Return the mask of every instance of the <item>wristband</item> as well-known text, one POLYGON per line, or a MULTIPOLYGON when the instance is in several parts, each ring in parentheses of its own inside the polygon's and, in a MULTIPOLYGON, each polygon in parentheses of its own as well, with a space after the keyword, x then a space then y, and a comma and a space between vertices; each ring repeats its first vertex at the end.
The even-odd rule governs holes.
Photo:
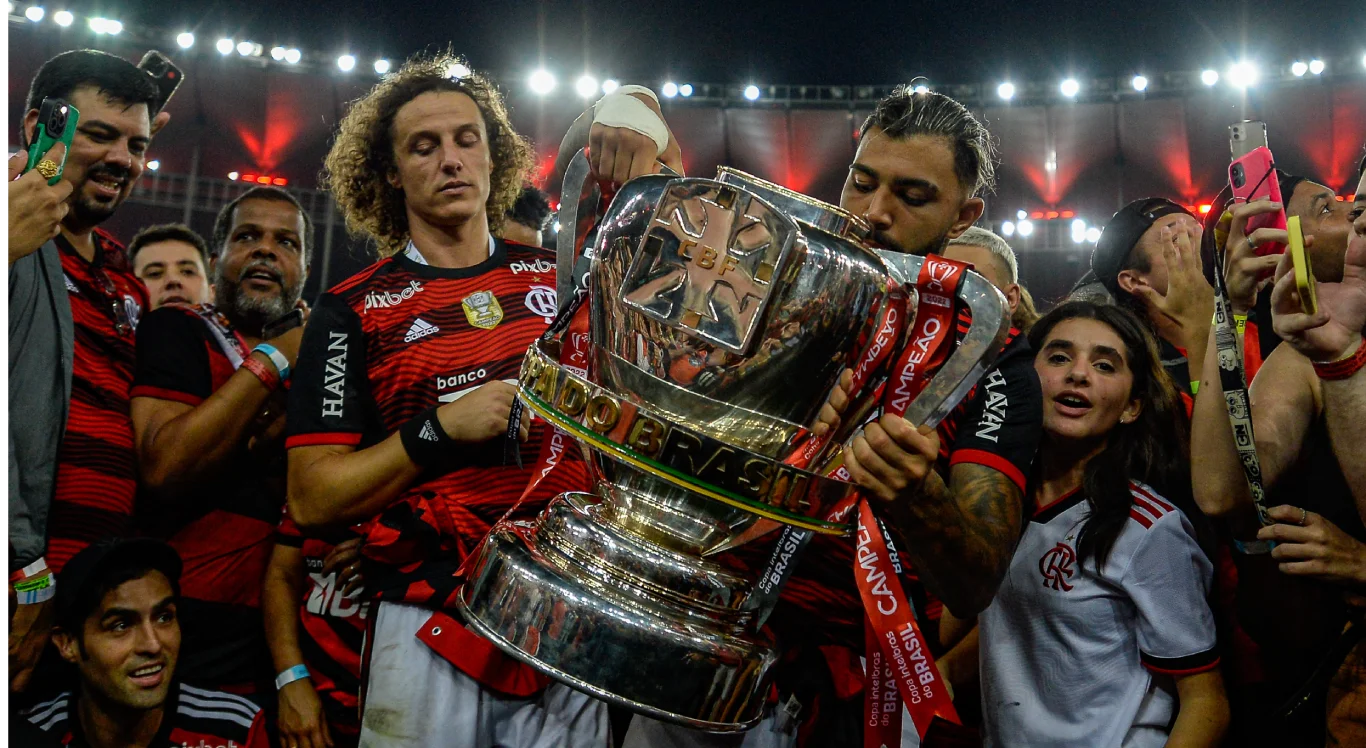
POLYGON ((437 408, 433 407, 421 413, 400 427, 399 431, 402 445, 412 461, 421 467, 426 467, 451 457, 453 450, 457 443, 446 434, 437 417, 437 408))
POLYGON ((41 603, 51 599, 55 595, 56 585, 56 577, 49 572, 39 577, 18 582, 13 585, 16 594, 17 604, 24 605, 41 603))
POLYGON ((277 691, 281 689, 288 684, 302 679, 311 677, 308 668, 302 664, 298 664, 281 672, 276 676, 275 683, 277 691))
POLYGON ((656 156, 663 154, 668 145, 669 135, 667 127, 659 116, 643 102, 631 95, 631 93, 649 93, 653 99, 653 92, 638 86, 624 86, 605 96, 596 103, 594 109, 594 123, 610 127, 620 127, 632 130, 650 138, 657 147, 656 156))
POLYGON ((1354 353, 1336 361, 1323 363, 1319 362, 1313 362, 1313 367, 1320 380, 1340 380, 1349 378, 1366 366, 1366 342, 1359 342, 1354 353))
POLYGON ((259 351, 267 356, 275 367, 279 375, 279 379, 283 382, 288 381, 290 376, 290 368, 288 360, 278 349, 267 343, 260 343, 252 351, 259 351))
POLYGON ((11 583, 21 581, 29 577, 34 577, 40 573, 48 570, 48 566, 44 557, 39 557, 36 561, 17 571, 11 572, 10 579, 11 583))
POLYGON ((281 381, 277 373, 259 361, 249 356, 242 361, 241 367, 256 376, 268 390, 273 391, 277 389, 281 383, 281 381))

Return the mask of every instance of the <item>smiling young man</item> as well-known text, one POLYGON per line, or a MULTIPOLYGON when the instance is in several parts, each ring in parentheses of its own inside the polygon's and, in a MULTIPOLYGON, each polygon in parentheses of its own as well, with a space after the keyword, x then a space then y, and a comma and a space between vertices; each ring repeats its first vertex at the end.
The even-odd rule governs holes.
MULTIPOLYGON (((844 456, 852 477, 901 535, 897 545, 911 558, 928 598, 916 588, 927 621, 939 618, 940 600, 962 617, 974 615, 989 603, 1007 568, 1022 527, 1024 486, 1041 428, 1041 395, 1027 340, 1013 329, 1005 347, 972 394, 936 429, 924 432, 901 418, 887 414, 870 423, 844 456)), ((840 197, 840 207, 866 219, 874 229, 874 243, 888 249, 920 255, 941 253, 948 241, 963 234, 984 212, 983 194, 994 183, 994 151, 987 129, 962 105, 941 93, 916 93, 907 85, 880 101, 861 129, 858 147, 840 197)), ((853 541, 820 535, 810 543, 769 621, 788 649, 797 650, 807 672, 778 686, 793 694, 793 682, 803 678, 802 719, 818 712, 821 723, 801 728, 812 746, 839 738, 838 710, 859 708, 861 700, 826 701, 814 707, 811 684, 824 678, 824 694, 837 694, 831 683, 863 678, 858 658, 863 652, 863 608, 854 581, 853 541), (828 663, 834 672, 812 676, 811 663, 828 663), (855 650, 847 655, 830 655, 830 644, 855 650), (857 673, 842 672, 851 662, 857 673)), ((590 158, 597 174, 619 181, 654 171, 658 143, 627 127, 584 126, 587 114, 566 137, 566 143, 591 142, 590 158)), ((713 738, 637 717, 627 737, 627 745, 651 745, 671 740, 688 745, 712 744, 713 738)), ((763 725, 747 734, 747 744, 758 745, 775 733, 763 725)), ((794 727, 773 740, 786 745, 796 740, 794 727)), ((907 718, 903 739, 913 742, 916 732, 907 718)), ((673 139, 659 157, 676 160, 673 139)))
MULTIPOLYGON (((128 531, 136 487, 128 395, 133 373, 135 325, 149 302, 143 285, 130 271, 120 245, 96 227, 115 213, 142 173, 150 138, 169 116, 151 114, 159 93, 148 76, 126 60, 89 49, 60 54, 44 63, 30 85, 20 135, 22 145, 32 141, 43 100, 61 97, 81 112, 62 175, 71 188, 58 236, 10 265, 10 458, 11 584, 40 584, 85 544, 128 531)), ((22 597, 10 627, 11 688, 22 691, 44 646, 48 603, 22 597)))
POLYGON ((157 540, 102 540, 72 557, 61 574, 62 589, 57 598, 58 622, 52 638, 59 653, 78 673, 78 687, 23 712, 29 722, 66 745, 93 748, 182 748, 186 745, 265 748, 268 744, 261 712, 250 702, 229 694, 199 689, 179 682, 186 667, 179 661, 181 630, 178 615, 181 562, 173 549, 157 540))
POLYGON ((152 311, 168 303, 176 303, 192 305, 210 302, 212 297, 207 272, 210 263, 207 245, 199 235, 183 224, 165 224, 146 228, 138 232, 129 243, 128 254, 135 274, 147 287, 152 311))
POLYGON ((260 609, 260 589, 285 495, 283 454, 284 385, 297 356, 302 330, 295 327, 264 341, 265 325, 296 310, 306 277, 312 233, 309 218, 289 192, 273 187, 254 187, 224 207, 216 219, 211 270, 219 306, 168 305, 147 315, 137 334, 137 366, 131 408, 142 493, 136 524, 142 533, 166 539, 186 561, 181 616, 185 623, 187 674, 197 686, 231 689, 269 702, 271 672, 260 609))
MULTIPOLYGON (((363 522, 366 588, 378 594, 366 647, 361 745, 606 746, 606 706, 561 684, 551 684, 460 625, 448 612, 460 583, 459 567, 495 523, 519 503, 546 426, 520 423, 521 446, 506 439, 521 361, 529 344, 544 332, 555 314, 554 276, 534 269, 554 259, 548 252, 495 238, 522 185, 530 160, 529 146, 512 128, 499 93, 484 75, 450 76, 457 59, 442 56, 410 60, 351 106, 325 164, 327 181, 351 228, 375 240, 383 259, 321 296, 306 331, 288 409, 289 514, 306 535, 363 522)), ((580 464, 562 464, 541 484, 545 492, 522 502, 512 519, 530 518, 545 506, 545 498, 587 484, 580 464)), ((555 436, 551 452, 569 459, 568 445, 555 436)))

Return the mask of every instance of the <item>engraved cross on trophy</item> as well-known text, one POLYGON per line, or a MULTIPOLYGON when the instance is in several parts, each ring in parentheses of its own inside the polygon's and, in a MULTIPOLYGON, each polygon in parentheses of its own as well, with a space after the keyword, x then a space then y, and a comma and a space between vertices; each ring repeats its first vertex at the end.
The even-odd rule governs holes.
MULTIPOLYGON (((471 560, 459 603, 468 625, 515 658, 592 695, 656 718, 723 733, 748 729, 761 718, 778 647, 745 603, 755 589, 758 572, 744 573, 716 558, 719 552, 775 535, 784 524, 837 536, 851 533, 850 521, 830 514, 855 488, 793 458, 811 447, 818 412, 844 371, 857 365, 877 339, 880 326, 919 274, 922 258, 876 251, 867 246, 868 226, 843 210, 736 171, 723 169, 716 180, 655 175, 636 178, 622 187, 601 219, 591 248, 583 246, 587 210, 597 206, 586 157, 580 152, 565 175, 557 281, 563 305, 574 281, 563 272, 589 251, 587 375, 560 362, 573 334, 560 324, 530 348, 522 367, 519 394, 525 405, 579 442, 595 485, 556 497, 534 522, 498 524, 471 560)), ((971 326, 956 350, 905 414, 913 423, 934 425, 963 398, 998 354, 1008 329, 1005 299, 983 277, 967 272, 957 294, 972 313, 971 326)), ((872 399, 872 384, 855 393, 851 413, 872 399)))

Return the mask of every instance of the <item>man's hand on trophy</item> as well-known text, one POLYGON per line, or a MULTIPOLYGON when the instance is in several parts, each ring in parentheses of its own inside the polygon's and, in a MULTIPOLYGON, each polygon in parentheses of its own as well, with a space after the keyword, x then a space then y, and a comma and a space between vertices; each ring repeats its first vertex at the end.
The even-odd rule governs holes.
POLYGON ((595 106, 595 116, 589 132, 589 159, 594 173, 600 181, 622 184, 635 177, 659 172, 659 161, 679 173, 683 173, 681 150, 665 122, 660 108, 652 93, 642 87, 630 86, 603 97, 595 106))
POLYGON ((812 428, 812 432, 815 436, 820 437, 831 431, 838 431, 843 415, 846 411, 851 400, 850 393, 852 386, 852 370, 846 369, 841 376, 837 384, 832 390, 828 399, 819 412, 817 422, 812 428))
POLYGON ((906 419, 890 414, 884 414, 875 422, 869 424, 844 452, 845 466, 856 484, 879 500, 890 503, 917 492, 933 468, 940 449, 940 441, 936 430, 929 426, 913 427, 906 419))
MULTIPOLYGON (((506 434, 512 406, 517 394, 517 387, 505 381, 497 380, 485 384, 454 401, 437 408, 437 415, 443 428, 453 441, 468 443, 482 443, 506 434)), ((523 411, 520 430, 521 441, 529 439, 530 411, 523 411)))

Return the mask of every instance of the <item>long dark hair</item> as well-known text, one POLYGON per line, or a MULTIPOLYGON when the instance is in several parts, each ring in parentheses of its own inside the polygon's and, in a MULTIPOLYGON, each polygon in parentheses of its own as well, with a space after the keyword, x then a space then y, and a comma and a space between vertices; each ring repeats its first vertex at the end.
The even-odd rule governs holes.
POLYGON ((1093 556, 1101 569, 1129 517, 1133 501, 1129 481, 1143 482, 1182 509, 1195 525, 1201 518, 1192 498, 1189 465, 1189 423, 1175 386, 1162 365, 1155 338, 1141 320, 1129 310, 1116 305, 1102 305, 1087 301, 1070 301, 1055 308, 1034 324, 1028 335, 1032 347, 1040 353, 1052 329, 1064 320, 1085 319, 1099 321, 1114 331, 1124 344, 1124 356, 1133 377, 1129 398, 1142 401, 1142 409, 1134 422, 1117 425, 1108 435, 1104 449, 1089 460, 1084 471, 1082 488, 1092 510, 1080 534, 1076 551, 1083 562, 1093 556))

